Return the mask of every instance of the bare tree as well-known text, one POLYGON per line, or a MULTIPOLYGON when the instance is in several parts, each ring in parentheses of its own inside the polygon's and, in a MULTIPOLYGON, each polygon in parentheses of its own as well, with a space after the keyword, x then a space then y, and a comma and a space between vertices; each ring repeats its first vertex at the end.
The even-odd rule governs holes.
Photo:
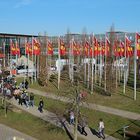
POLYGON ((43 86, 47 85, 47 77, 48 73, 47 69, 46 56, 46 36, 44 35, 45 36, 40 36, 39 38, 41 46, 40 49, 41 47, 41 53, 39 57, 39 75, 38 80, 39 84, 43 86))
POLYGON ((113 52, 114 54, 113 49, 115 37, 114 27, 112 24, 109 34, 110 44, 109 55, 106 59, 106 66, 107 64, 106 69, 106 76, 107 74, 106 81, 106 86, 107 92, 110 96, 113 91, 114 91, 115 87, 115 77, 114 62, 114 56, 113 52))

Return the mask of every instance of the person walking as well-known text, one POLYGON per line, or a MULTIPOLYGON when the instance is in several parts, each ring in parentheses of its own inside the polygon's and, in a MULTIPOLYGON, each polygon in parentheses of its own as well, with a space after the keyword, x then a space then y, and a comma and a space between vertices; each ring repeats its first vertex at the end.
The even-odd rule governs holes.
POLYGON ((70 125, 73 124, 74 124, 74 120, 75 116, 74 118, 74 112, 72 111, 70 111, 70 125))
POLYGON ((81 134, 82 134, 86 136, 87 136, 87 131, 86 133, 85 128, 87 124, 85 118, 82 118, 81 127, 81 134))
POLYGON ((42 98, 40 98, 38 109, 40 112, 41 113, 43 113, 43 110, 44 102, 42 98))
POLYGON ((99 137, 105 139, 104 130, 105 126, 104 125, 103 119, 100 119, 99 122, 99 137))
POLYGON ((25 88, 28 89, 28 86, 29 84, 26 78, 25 83, 25 88))
POLYGON ((34 94, 32 93, 30 93, 30 106, 32 106, 33 108, 34 104, 34 94))

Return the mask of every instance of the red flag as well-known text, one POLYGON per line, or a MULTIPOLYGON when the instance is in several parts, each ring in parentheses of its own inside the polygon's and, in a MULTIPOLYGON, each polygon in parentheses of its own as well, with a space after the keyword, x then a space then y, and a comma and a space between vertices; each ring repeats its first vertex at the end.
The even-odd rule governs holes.
POLYGON ((20 56, 20 49, 18 45, 18 44, 17 40, 15 43, 15 47, 16 51, 15 49, 15 54, 20 56))
POLYGON ((11 55, 16 55, 16 49, 14 44, 12 40, 10 40, 10 51, 11 55))
POLYGON ((138 33, 136 33, 136 44, 137 52, 137 56, 140 57, 140 34, 138 33))
POLYGON ((126 53, 126 57, 130 57, 133 56, 133 50, 131 45, 131 41, 129 40, 127 36, 125 36, 125 43, 126 47, 125 45, 126 53))
POLYGON ((99 53, 99 43, 96 37, 94 36, 93 40, 94 46, 94 56, 97 56, 99 53))
POLYGON ((114 56, 119 57, 120 55, 120 50, 121 52, 120 47, 120 41, 116 39, 114 42, 114 56))
POLYGON ((89 54, 90 45, 88 41, 87 40, 84 44, 84 55, 86 56, 90 55, 89 54))
POLYGON ((48 39, 47 41, 47 54, 49 55, 53 55, 53 50, 52 41, 51 43, 48 39))
POLYGON ((33 54, 36 55, 40 55, 40 44, 38 40, 34 39, 33 40, 33 54))
POLYGON ((121 58, 123 56, 125 56, 125 45, 123 41, 120 41, 120 54, 121 58))
POLYGON ((76 43, 78 42, 73 41, 72 44, 73 51, 73 55, 77 56, 80 55, 80 44, 76 43))
POLYGON ((66 48, 64 43, 63 40, 60 39, 59 42, 60 40, 60 52, 59 50, 60 54, 61 55, 66 55, 66 48))
POLYGON ((31 55, 32 55, 33 51, 32 50, 32 44, 29 42, 25 42, 25 53, 31 55))
POLYGON ((110 42, 108 38, 106 36, 105 43, 105 56, 109 56, 110 55, 110 51, 109 53, 110 49, 110 42))

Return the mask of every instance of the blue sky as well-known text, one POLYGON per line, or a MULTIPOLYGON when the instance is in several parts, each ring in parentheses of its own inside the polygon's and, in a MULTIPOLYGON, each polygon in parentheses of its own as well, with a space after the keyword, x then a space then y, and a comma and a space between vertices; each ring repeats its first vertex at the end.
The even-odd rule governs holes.
POLYGON ((48 35, 62 35, 66 33, 68 28, 71 33, 82 33, 84 27, 88 33, 104 33, 109 30, 111 25, 114 24, 115 30, 131 32, 140 31, 140 16, 139 12, 140 4, 140 0, 0 0, 0 32, 5 33, 14 33, 29 34, 33 34, 37 35, 40 31, 43 35, 46 31, 48 35))

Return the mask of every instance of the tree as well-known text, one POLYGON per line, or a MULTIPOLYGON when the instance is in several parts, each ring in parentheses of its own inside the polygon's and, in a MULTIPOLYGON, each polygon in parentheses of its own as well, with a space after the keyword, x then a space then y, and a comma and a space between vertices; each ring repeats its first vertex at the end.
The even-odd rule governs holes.
POLYGON ((107 94, 111 95, 112 91, 113 92, 115 88, 115 77, 116 73, 115 75, 114 64, 113 66, 114 62, 113 49, 115 37, 114 27, 112 24, 109 35, 110 43, 109 52, 109 56, 107 56, 106 61, 106 76, 107 74, 106 80, 106 84, 107 94))
POLYGON ((46 35, 43 36, 41 37, 40 35, 39 39, 41 44, 41 53, 39 57, 39 75, 38 80, 39 84, 43 86, 47 85, 47 79, 48 73, 47 68, 46 57, 46 53, 43 52, 46 52, 46 35))

